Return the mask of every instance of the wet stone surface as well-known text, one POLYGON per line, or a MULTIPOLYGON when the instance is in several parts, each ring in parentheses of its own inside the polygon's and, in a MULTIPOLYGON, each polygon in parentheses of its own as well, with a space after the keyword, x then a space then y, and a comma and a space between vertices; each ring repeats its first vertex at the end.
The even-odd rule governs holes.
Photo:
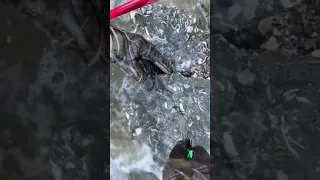
POLYGON ((127 83, 125 83, 120 91, 126 96, 126 102, 124 102, 126 110, 125 112, 130 125, 130 129, 139 141, 144 142, 148 142, 154 153, 156 160, 161 164, 163 164, 171 149, 178 140, 186 137, 186 133, 188 130, 192 132, 192 138, 197 145, 201 145, 209 150, 209 137, 210 125, 209 106, 210 102, 209 98, 209 80, 195 80, 191 78, 187 78, 175 73, 175 74, 163 78, 172 94, 168 92, 158 92, 154 91, 149 93, 140 85, 136 85, 127 78, 127 83), (131 85, 127 85, 129 80, 131 85))
MULTIPOLYGON (((151 147, 153 158, 157 165, 160 172, 170 152, 175 144, 180 140, 185 137, 188 130, 192 131, 192 138, 195 145, 200 145, 205 147, 209 152, 209 132, 210 124, 209 120, 210 90, 209 69, 210 65, 209 52, 209 33, 206 29, 202 29, 198 18, 187 11, 172 7, 154 4, 141 9, 121 18, 113 20, 111 23, 125 30, 143 35, 148 40, 152 42, 158 49, 163 54, 175 63, 175 70, 173 74, 168 76, 158 76, 165 87, 163 91, 160 91, 156 88, 150 91, 151 83, 148 79, 145 83, 137 83, 129 77, 125 77, 118 94, 121 97, 115 97, 122 105, 129 131, 135 140, 142 144, 146 144, 151 147)), ((141 173, 135 173, 134 177, 142 176, 147 179, 148 175, 141 173)))
MULTIPOLYGON (((261 43, 257 46, 244 47, 248 44, 252 45, 255 43, 237 44, 234 40, 235 36, 230 36, 221 28, 223 23, 216 23, 214 27, 216 34, 212 33, 211 41, 216 50, 211 55, 212 92, 211 96, 211 145, 214 149, 213 153, 212 170, 215 179, 286 179, 291 180, 307 178, 316 180, 319 175, 319 147, 317 141, 320 137, 319 118, 320 85, 318 80, 320 67, 316 58, 310 55, 304 56, 299 53, 292 54, 279 51, 284 46, 279 39, 285 37, 267 33, 262 35, 259 29, 259 22, 265 18, 256 14, 249 25, 245 23, 241 24, 229 23, 240 27, 235 34, 240 35, 244 42, 251 42, 250 33, 261 43), (240 28, 249 26, 257 29, 251 32, 240 28), (270 48, 260 47, 267 40, 270 48)), ((282 1, 273 5, 273 10, 268 13, 273 16, 280 8, 284 14, 293 14, 287 7, 288 5, 298 9, 305 5, 301 2, 292 4, 288 1, 282 1)), ((311 4, 307 4, 306 14, 312 12, 311 4)), ((264 8, 262 3, 257 9, 264 8)), ((311 36, 311 32, 302 37, 311 36)), ((220 15, 220 19, 226 18, 220 15)), ((230 7, 222 7, 221 9, 230 7)))
MULTIPOLYGON (((103 102, 107 102, 107 95, 105 91, 106 86, 95 80, 100 76, 106 76, 103 71, 90 69, 85 64, 82 68, 74 66, 74 71, 70 71, 70 66, 71 60, 64 59, 66 64, 56 64, 60 59, 53 58, 51 52, 44 52, 47 57, 43 57, 39 70, 35 71, 37 75, 37 79, 30 84, 25 84, 18 89, 12 88, 11 90, 8 88, 18 83, 12 79, 12 74, 18 74, 22 71, 10 71, 10 74, 4 72, 2 78, 7 82, 2 92, 3 106, 1 114, 1 134, 0 138, 2 154, 0 155, 5 159, 11 157, 15 158, 17 164, 10 166, 3 161, 0 173, 3 178, 23 179, 27 177, 37 179, 78 179, 82 179, 101 178, 108 175, 104 173, 104 163, 109 157, 102 156, 107 149, 107 139, 106 141, 107 133, 105 117, 106 110, 103 102), (64 74, 64 79, 58 84, 53 80, 57 71, 64 74), (35 166, 31 170, 29 166, 35 166), (79 73, 75 73, 78 69, 79 73), (17 168, 16 172, 13 168, 17 168)), ((15 68, 19 64, 14 64, 6 68, 15 68)))
POLYGON ((52 48, 48 48, 49 43, 45 34, 34 27, 32 22, 13 9, 0 5, 0 11, 7 15, 0 18, 1 27, 0 32, 0 134, 0 179, 25 180, 48 180, 105 179, 109 176, 105 170, 105 163, 109 158, 107 144, 108 131, 106 117, 108 117, 109 110, 107 102, 109 102, 108 81, 109 71, 105 71, 106 66, 88 66, 78 54, 72 51, 58 52, 52 48))

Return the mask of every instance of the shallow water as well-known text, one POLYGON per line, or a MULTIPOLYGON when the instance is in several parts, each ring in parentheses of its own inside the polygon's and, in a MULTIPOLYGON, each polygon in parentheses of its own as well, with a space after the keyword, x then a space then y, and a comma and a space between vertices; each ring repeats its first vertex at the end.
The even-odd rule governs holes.
MULTIPOLYGON (((145 92, 142 86, 134 83, 130 78, 124 77, 122 72, 117 67, 111 66, 111 127, 110 131, 111 155, 110 159, 111 163, 111 179, 120 179, 114 177, 120 177, 124 180, 135 177, 137 179, 161 179, 162 169, 163 163, 174 144, 181 138, 183 133, 181 128, 187 128, 186 125, 195 122, 193 128, 197 129, 198 133, 195 137, 206 137, 204 138, 197 138, 199 144, 209 148, 209 138, 208 134, 209 130, 209 80, 193 80, 182 76, 177 73, 169 77, 163 77, 164 82, 175 91, 175 95, 170 97, 162 93, 152 92, 145 92), (184 115, 172 111, 172 106, 180 106, 180 104, 187 109, 184 115), (202 101, 205 109, 203 113, 200 109, 190 110, 195 102, 202 101), (158 177, 150 177, 144 172, 151 172, 158 177), (207 94, 199 95, 197 91, 202 89, 207 94), (132 176, 133 171, 145 171, 142 173, 137 173, 132 176), (208 124, 199 123, 199 118, 208 124), (165 136, 169 133, 173 134, 170 138, 165 136), (191 99, 192 96, 200 98, 196 100, 191 99), (191 119, 188 123, 184 119, 191 119), (164 130, 169 128, 171 132, 164 130), (156 133, 158 131, 162 132, 163 134, 156 133), (174 122, 168 123, 172 120, 174 122)), ((198 44, 201 39, 205 41, 205 36, 196 37, 194 44, 187 41, 180 46, 184 50, 178 50, 174 47, 178 45, 179 41, 185 40, 183 36, 170 40, 171 36, 175 36, 174 31, 168 29, 165 35, 169 40, 164 44, 154 39, 149 39, 158 47, 161 52, 165 52, 173 48, 174 54, 166 54, 173 57, 177 64, 177 71, 183 71, 195 65, 198 60, 192 59, 192 51, 186 52, 188 45, 194 46, 198 44)), ((155 3, 167 6, 175 6, 179 9, 186 10, 196 18, 199 16, 195 12, 196 1, 192 0, 188 1, 175 1, 165 0, 155 3)), ((111 22, 128 31, 132 31, 136 28, 129 15, 125 15, 120 18, 114 20, 111 22)), ((147 38, 144 29, 139 29, 136 31, 147 38)), ((112 1, 111 6, 119 5, 122 1, 112 1)), ((157 36, 156 31, 149 29, 151 34, 157 36)), ((153 26, 157 26, 156 21, 153 26)))

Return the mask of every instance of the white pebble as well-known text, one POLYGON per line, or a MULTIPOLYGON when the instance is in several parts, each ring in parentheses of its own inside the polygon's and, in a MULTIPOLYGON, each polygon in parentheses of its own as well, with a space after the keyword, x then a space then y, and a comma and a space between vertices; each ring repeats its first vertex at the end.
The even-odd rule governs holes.
POLYGON ((187 33, 191 33, 193 31, 193 27, 192 26, 188 26, 186 29, 187 33))
POLYGON ((137 136, 141 134, 142 132, 142 128, 139 128, 135 129, 135 134, 133 135, 137 136))
POLYGON ((167 102, 164 103, 165 108, 168 108, 167 102))
POLYGON ((196 116, 196 119, 199 120, 200 120, 200 118, 197 114, 196 116))
POLYGON ((182 103, 180 103, 180 109, 181 111, 185 111, 182 103))

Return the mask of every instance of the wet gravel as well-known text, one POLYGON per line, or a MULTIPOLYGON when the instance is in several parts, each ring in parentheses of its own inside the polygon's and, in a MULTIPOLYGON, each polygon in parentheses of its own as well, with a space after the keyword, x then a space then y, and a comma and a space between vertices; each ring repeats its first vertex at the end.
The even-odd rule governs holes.
POLYGON ((211 51, 211 71, 212 77, 211 82, 211 143, 213 158, 212 176, 216 179, 300 179, 304 178, 315 179, 319 176, 319 149, 316 139, 320 138, 319 123, 319 84, 317 79, 320 67, 316 55, 317 47, 314 41, 307 43, 311 39, 317 39, 317 31, 310 26, 317 17, 313 10, 317 8, 314 0, 311 5, 309 1, 282 1, 270 5, 268 1, 260 1, 260 4, 256 7, 255 16, 248 20, 241 13, 243 7, 235 7, 238 2, 228 6, 220 6, 219 10, 212 15, 214 23, 211 25, 214 30, 211 36, 211 47, 215 47, 216 51, 211 51), (227 17, 229 8, 239 8, 239 14, 233 14, 234 20, 227 17), (300 28, 301 32, 293 34, 290 29, 296 32, 295 28, 300 28), (282 27, 286 33, 281 33, 282 27), (308 33, 305 28, 311 28, 308 33))

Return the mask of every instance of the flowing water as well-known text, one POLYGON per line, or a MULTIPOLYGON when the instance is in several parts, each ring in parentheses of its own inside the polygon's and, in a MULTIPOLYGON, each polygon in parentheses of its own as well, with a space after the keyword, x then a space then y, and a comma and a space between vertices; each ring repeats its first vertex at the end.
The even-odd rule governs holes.
MULTIPOLYGON (((146 92, 141 84, 136 84, 129 78, 124 76, 124 73, 115 66, 111 64, 111 99, 110 150, 111 158, 110 171, 112 180, 141 179, 161 179, 162 167, 167 156, 174 144, 182 138, 186 129, 191 129, 193 133, 193 138, 196 142, 209 150, 209 79, 198 79, 188 78, 176 73, 170 76, 162 77, 162 79, 173 93, 172 95, 159 92, 146 92)), ((209 36, 201 30, 200 24, 196 23, 198 19, 202 18, 196 10, 196 0, 183 1, 163 0, 134 12, 123 16, 112 21, 111 23, 117 25, 121 28, 130 32, 134 31, 141 34, 156 45, 161 52, 175 61, 177 72, 183 72, 203 62, 209 55, 208 48, 198 45, 202 43, 208 43, 209 36), (190 21, 189 26, 195 28, 199 28, 198 33, 190 34, 186 33, 185 26, 181 26, 181 21, 190 21), (160 20, 156 21, 140 18, 137 14, 147 18, 151 18, 159 16, 160 20), (176 27, 163 27, 159 29, 156 27, 161 27, 161 21, 176 27), (171 13, 168 20, 165 16, 166 13, 171 13), (197 52, 203 52, 198 56, 194 56, 197 52), (181 16, 181 18, 173 17, 174 15, 181 16), (177 34, 181 27, 181 33, 177 34)), ((113 1, 109 4, 114 7, 125 2, 123 1, 113 1)))

